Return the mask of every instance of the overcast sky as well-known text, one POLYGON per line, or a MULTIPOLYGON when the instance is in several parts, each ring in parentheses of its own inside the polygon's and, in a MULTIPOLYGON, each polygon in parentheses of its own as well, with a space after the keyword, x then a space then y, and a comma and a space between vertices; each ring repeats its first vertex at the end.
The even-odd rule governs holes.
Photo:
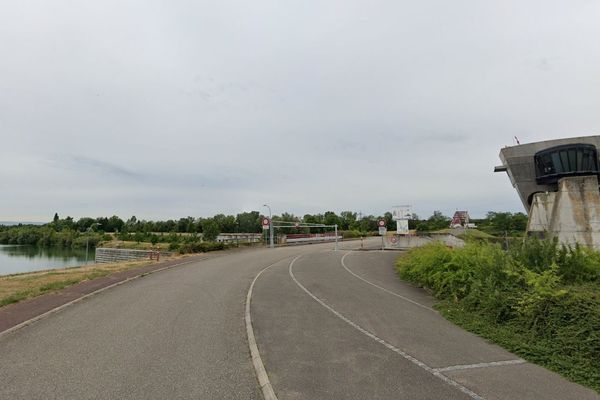
POLYGON ((56 211, 62 216, 110 216, 162 219, 257 210, 267 201, 276 214, 286 211, 301 215, 314 212, 352 210, 379 215, 397 204, 410 204, 422 218, 439 209, 448 214, 459 208, 481 217, 488 210, 525 211, 506 174, 493 174, 501 146, 512 145, 514 135, 523 142, 600 133, 600 3, 596 0, 546 1, 509 0, 501 1, 311 1, 174 1, 113 1, 18 0, 1 2, 0 20, 0 220, 48 221, 56 211))

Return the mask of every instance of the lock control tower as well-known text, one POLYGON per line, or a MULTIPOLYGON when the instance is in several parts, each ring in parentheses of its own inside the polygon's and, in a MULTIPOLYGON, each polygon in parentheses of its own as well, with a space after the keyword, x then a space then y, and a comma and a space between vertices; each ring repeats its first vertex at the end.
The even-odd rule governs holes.
POLYGON ((546 141, 506 147, 501 150, 500 155, 502 165, 495 168, 495 172, 506 172, 519 195, 529 217, 527 230, 529 234, 545 237, 557 237, 561 243, 572 245, 576 243, 600 249, 600 202, 599 179, 600 172, 598 154, 600 146, 600 135, 546 141))

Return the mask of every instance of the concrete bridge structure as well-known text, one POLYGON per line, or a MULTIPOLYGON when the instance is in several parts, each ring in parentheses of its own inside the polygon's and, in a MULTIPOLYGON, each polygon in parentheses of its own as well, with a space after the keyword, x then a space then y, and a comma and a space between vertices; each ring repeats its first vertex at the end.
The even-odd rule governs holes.
POLYGON ((503 165, 495 168, 495 172, 506 171, 529 216, 528 226, 527 230, 529 234, 558 238, 561 243, 572 245, 576 243, 600 249, 600 195, 598 177, 600 173, 598 154, 600 143, 600 136, 588 136, 538 142, 502 148, 500 155, 503 165))

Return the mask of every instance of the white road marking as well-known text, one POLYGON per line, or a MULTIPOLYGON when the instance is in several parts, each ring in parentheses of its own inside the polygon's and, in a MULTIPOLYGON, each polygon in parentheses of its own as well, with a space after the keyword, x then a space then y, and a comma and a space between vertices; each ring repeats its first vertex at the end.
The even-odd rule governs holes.
POLYGON ((485 368, 510 365, 514 365, 523 364, 527 362, 522 359, 516 359, 512 360, 500 361, 481 363, 462 365, 457 365, 440 368, 433 369, 439 372, 444 372, 470 369, 485 368))
POLYGON ((251 302, 254 286, 259 277, 267 270, 282 261, 291 257, 288 256, 266 267, 259 272, 250 285, 247 295, 245 309, 245 321, 250 352, 255 371, 265 400, 277 400, 277 396, 275 394, 271 384, 259 351, 255 336, 253 330, 251 315, 251 302))
POLYGON ((353 272, 347 267, 345 263, 345 259, 348 255, 352 253, 352 251, 348 251, 341 259, 341 263, 344 269, 355 277, 370 285, 375 287, 385 292, 415 305, 422 308, 435 313, 439 313, 434 309, 432 308, 417 302, 411 299, 394 292, 369 281, 353 272))
POLYGON ((300 255, 293 259, 289 266, 289 274, 294 282, 313 299, 336 316, 363 334, 381 344, 390 350, 396 353, 436 377, 464 393, 475 400, 485 400, 481 396, 433 368, 421 361, 380 338, 374 334, 368 331, 352 321, 318 298, 297 280, 293 273, 293 269, 294 263, 302 256, 300 255))

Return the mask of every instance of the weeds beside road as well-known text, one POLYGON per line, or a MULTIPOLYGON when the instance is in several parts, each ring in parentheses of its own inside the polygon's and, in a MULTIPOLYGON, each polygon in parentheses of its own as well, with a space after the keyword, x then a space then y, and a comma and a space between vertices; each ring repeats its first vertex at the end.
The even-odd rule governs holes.
POLYGON ((450 249, 441 244, 433 244, 413 250, 396 262, 399 276, 427 288, 441 301, 436 307, 444 316, 461 326, 497 343, 527 360, 539 364, 600 392, 600 253, 583 247, 568 248, 559 245, 554 241, 529 239, 505 252, 498 245, 482 242, 470 242, 462 249, 450 249))

